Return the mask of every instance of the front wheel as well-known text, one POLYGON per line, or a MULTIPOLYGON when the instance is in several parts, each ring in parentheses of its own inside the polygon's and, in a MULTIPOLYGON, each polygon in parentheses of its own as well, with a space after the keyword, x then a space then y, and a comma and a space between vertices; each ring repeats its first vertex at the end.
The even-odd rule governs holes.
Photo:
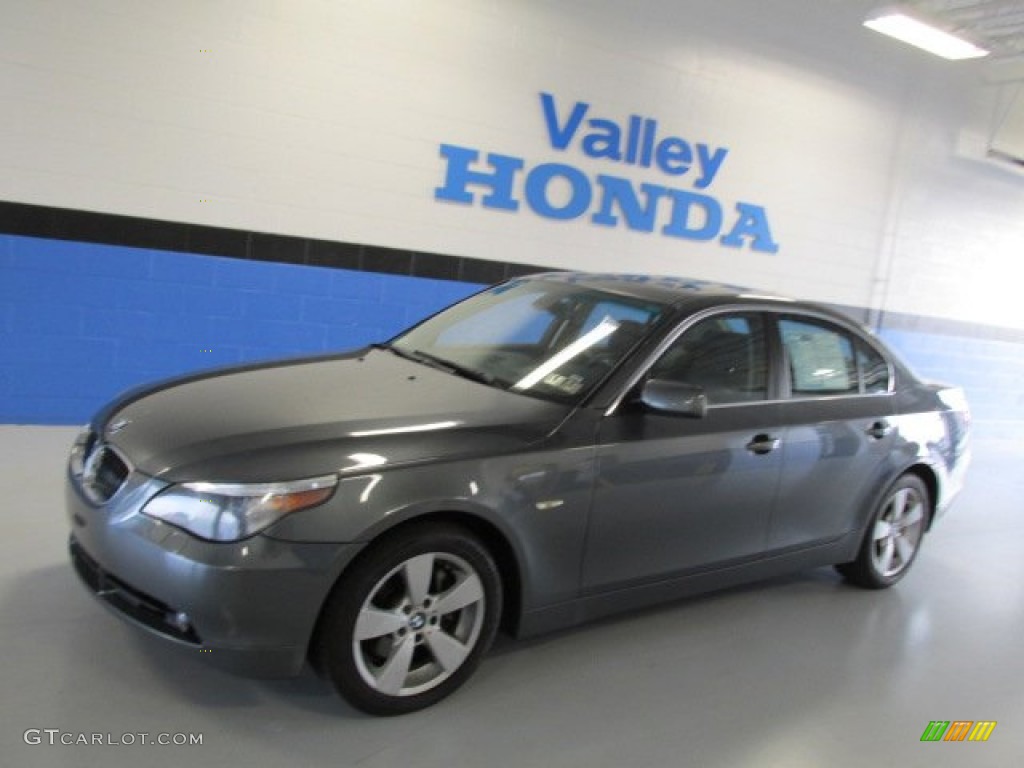
POLYGON ((494 638, 501 612, 502 595, 499 574, 490 552, 474 537, 456 526, 439 526, 409 528, 372 546, 351 572, 342 578, 327 602, 319 639, 319 663, 340 694, 352 705, 373 715, 397 715, 428 707, 455 691, 472 673, 494 638))
POLYGON ((850 583, 870 589, 886 588, 897 582, 906 574, 918 553, 927 522, 930 503, 928 490, 918 477, 908 474, 899 478, 887 492, 871 517, 865 538, 855 561, 835 566, 850 583))

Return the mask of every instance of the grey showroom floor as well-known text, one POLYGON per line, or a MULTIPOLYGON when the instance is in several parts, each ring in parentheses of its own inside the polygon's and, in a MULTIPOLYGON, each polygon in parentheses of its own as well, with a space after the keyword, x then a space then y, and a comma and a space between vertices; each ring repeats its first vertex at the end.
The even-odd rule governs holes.
POLYGON ((1024 752, 1024 444, 978 442, 968 492, 928 538, 914 570, 895 590, 873 593, 846 588, 829 568, 674 604, 529 642, 500 642, 462 692, 431 710, 397 719, 376 720, 353 712, 312 675, 271 683, 242 679, 210 669, 198 654, 171 649, 113 618, 87 595, 67 566, 62 499, 63 461, 74 429, 0 426, 0 493, 4 522, 0 545, 0 766, 241 766, 486 767, 501 766, 643 768, 647 766, 1015 766, 1024 752), (921 743, 920 738, 930 720, 992 720, 998 723, 987 743, 921 743), (60 744, 96 733, 118 742, 138 733, 202 735, 202 745, 115 744, 60 744))

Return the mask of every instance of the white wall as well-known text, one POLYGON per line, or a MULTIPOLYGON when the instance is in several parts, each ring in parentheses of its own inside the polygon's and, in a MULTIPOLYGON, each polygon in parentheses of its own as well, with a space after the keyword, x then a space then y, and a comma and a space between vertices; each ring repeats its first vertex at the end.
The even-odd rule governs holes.
POLYGON ((493 259, 588 269, 669 273, 726 281, 832 302, 1024 329, 1016 290, 1024 246, 1024 178, 957 155, 956 146, 985 64, 942 62, 866 31, 858 23, 872 2, 824 0, 670 0, 545 2, 541 0, 192 0, 169 3, 152 0, 0 0, 0 199, 493 259), (447 142, 525 158, 528 168, 544 162, 568 162, 592 178, 601 172, 691 190, 693 181, 551 149, 537 94, 550 91, 566 111, 576 99, 591 102, 593 116, 625 120, 630 113, 657 118, 664 132, 730 150, 710 193, 728 209, 739 199, 764 206, 780 250, 774 255, 595 225, 586 217, 564 223, 540 217, 524 206, 516 214, 435 201, 434 191, 446 174, 438 145, 447 142))

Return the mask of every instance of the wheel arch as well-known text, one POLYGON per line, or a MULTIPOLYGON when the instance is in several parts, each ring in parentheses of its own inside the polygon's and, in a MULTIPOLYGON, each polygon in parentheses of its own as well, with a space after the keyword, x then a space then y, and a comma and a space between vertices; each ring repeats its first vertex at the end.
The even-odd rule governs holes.
POLYGON ((940 489, 938 476, 933 468, 925 463, 918 463, 909 467, 897 477, 911 475, 916 477, 921 480, 928 492, 928 517, 926 530, 930 530, 935 517, 938 501, 938 497, 940 489))
POLYGON ((522 607, 522 572, 519 559, 510 540, 498 526, 483 517, 462 511, 444 510, 418 516, 389 529, 387 534, 413 525, 450 524, 465 529, 477 537, 494 558, 501 578, 502 592, 502 614, 499 621, 499 628, 503 631, 513 634, 517 633, 522 607))
POLYGON ((476 537, 494 558, 501 579, 502 595, 502 613, 499 619, 499 630, 515 635, 518 631, 522 613, 522 569, 514 548, 506 534, 494 523, 476 514, 450 509, 444 509, 425 513, 402 520, 382 531, 378 531, 339 573, 324 599, 311 632, 307 648, 307 655, 315 670, 320 674, 322 670, 318 659, 324 614, 331 592, 351 570, 361 562, 377 542, 404 532, 411 528, 439 525, 450 525, 463 529, 476 537))

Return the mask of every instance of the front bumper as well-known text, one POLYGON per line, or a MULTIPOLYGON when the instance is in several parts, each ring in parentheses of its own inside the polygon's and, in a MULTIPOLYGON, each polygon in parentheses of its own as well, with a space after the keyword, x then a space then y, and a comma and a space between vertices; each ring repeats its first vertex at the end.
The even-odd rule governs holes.
POLYGON ((203 658, 222 668, 251 676, 280 677, 295 675, 301 670, 320 609, 342 570, 358 549, 358 545, 282 541, 260 535, 234 543, 207 542, 137 511, 154 490, 149 479, 133 476, 111 500, 100 507, 91 503, 82 495, 74 478, 69 473, 66 491, 66 506, 71 526, 70 549, 72 563, 83 584, 107 607, 126 620, 162 638, 203 652, 203 658))

